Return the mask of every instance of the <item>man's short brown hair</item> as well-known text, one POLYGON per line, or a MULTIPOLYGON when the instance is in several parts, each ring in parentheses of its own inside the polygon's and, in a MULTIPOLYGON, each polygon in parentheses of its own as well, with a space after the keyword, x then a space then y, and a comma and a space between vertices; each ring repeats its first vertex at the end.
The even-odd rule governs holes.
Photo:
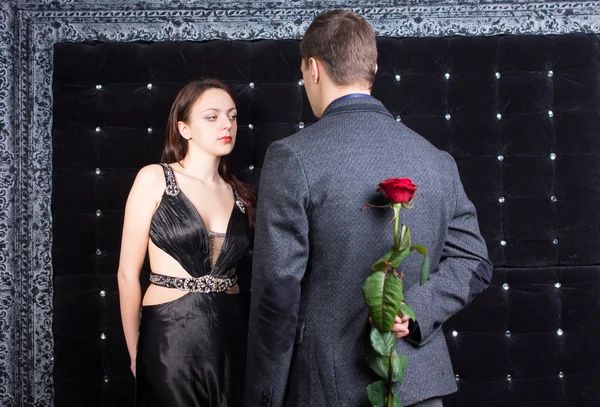
POLYGON ((377 53, 375 34, 369 23, 361 16, 356 13, 345 10, 331 10, 321 14, 311 23, 302 40, 300 47, 302 60, 304 64, 308 63, 309 58, 314 58, 323 62, 330 77, 337 86, 344 86, 357 84, 371 88, 376 73, 377 53))

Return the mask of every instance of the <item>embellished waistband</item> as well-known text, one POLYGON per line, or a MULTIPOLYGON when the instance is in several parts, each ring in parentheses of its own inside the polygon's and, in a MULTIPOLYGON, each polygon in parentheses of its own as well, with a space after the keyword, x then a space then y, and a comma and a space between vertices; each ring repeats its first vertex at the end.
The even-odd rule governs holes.
POLYGON ((220 292, 225 292, 232 288, 237 283, 237 277, 229 278, 220 278, 208 275, 194 278, 175 277, 151 272, 149 279, 151 283, 161 287, 172 288, 186 291, 203 293, 220 292))

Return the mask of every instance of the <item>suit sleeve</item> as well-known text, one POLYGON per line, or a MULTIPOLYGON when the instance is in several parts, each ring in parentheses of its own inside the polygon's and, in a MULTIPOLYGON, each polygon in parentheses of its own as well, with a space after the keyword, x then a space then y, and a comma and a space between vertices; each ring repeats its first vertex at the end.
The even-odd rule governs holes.
POLYGON ((405 301, 416 312, 417 320, 413 330, 406 340, 416 346, 423 345, 432 338, 446 320, 471 302, 474 296, 483 291, 490 284, 493 268, 488 259, 486 244, 480 234, 475 208, 466 195, 454 160, 448 155, 451 162, 451 172, 453 180, 453 191, 449 192, 448 196, 455 196, 455 207, 448 224, 448 228, 439 264, 436 270, 430 274, 430 279, 423 286, 415 285, 409 288, 405 293, 405 301))
POLYGON ((266 406, 279 407, 283 404, 298 320, 298 311, 300 300, 300 282, 305 273, 309 251, 307 210, 309 202, 309 192, 302 164, 294 152, 284 142, 274 142, 267 151, 261 177, 258 201, 252 280, 251 305, 249 323, 248 352, 245 400, 245 407, 266 406))

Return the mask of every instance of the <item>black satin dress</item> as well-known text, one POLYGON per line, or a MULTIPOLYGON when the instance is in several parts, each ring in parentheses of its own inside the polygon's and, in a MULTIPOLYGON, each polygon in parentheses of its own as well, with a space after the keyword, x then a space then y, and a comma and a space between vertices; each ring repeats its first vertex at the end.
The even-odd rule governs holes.
MULTIPOLYGON (((147 407, 237 407, 242 405, 245 368, 247 325, 241 295, 227 294, 223 292, 189 292, 182 297, 170 302, 142 307, 137 354, 136 379, 136 405, 147 407)), ((235 278, 237 264, 249 249, 250 237, 245 209, 236 196, 234 205, 223 241, 221 251, 211 268, 209 232, 195 207, 177 186, 171 167, 163 163, 167 185, 161 201, 152 219, 150 237, 153 243, 177 260, 192 277, 208 275, 220 278, 235 278)))

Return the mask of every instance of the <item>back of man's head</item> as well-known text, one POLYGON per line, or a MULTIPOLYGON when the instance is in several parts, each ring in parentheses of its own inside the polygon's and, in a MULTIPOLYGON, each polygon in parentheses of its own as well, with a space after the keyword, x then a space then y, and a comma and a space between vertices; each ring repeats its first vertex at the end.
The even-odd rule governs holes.
POLYGON ((345 10, 331 10, 321 14, 311 23, 302 40, 300 47, 303 64, 307 64, 310 58, 318 59, 323 63, 333 83, 338 86, 346 86, 357 85, 361 87, 371 89, 375 75, 377 63, 377 51, 375 34, 372 28, 364 18, 356 13, 345 10))

